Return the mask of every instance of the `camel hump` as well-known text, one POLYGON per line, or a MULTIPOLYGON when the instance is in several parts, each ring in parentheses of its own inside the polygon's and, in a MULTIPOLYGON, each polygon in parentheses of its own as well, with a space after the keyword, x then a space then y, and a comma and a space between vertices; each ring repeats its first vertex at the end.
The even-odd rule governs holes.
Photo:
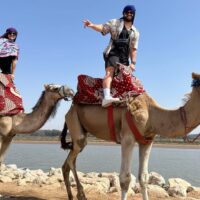
POLYGON ((192 74, 192 78, 195 79, 200 79, 200 74, 193 72, 192 74))

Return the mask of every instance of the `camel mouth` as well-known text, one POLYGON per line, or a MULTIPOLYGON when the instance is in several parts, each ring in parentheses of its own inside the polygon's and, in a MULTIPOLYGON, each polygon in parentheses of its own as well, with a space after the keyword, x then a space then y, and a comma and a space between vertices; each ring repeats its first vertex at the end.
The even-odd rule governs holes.
POLYGON ((62 87, 61 85, 59 92, 60 96, 66 100, 68 100, 68 98, 72 98, 71 99, 74 97, 75 93, 72 89, 65 85, 63 85, 62 87))

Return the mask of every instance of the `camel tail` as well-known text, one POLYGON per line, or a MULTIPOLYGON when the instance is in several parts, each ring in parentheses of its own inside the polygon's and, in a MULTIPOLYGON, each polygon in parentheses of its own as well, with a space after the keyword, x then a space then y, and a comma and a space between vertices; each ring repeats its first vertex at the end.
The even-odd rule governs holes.
POLYGON ((70 149, 72 150, 73 149, 73 145, 72 142, 66 142, 66 138, 68 130, 67 124, 65 123, 64 122, 64 127, 62 131, 60 139, 61 143, 61 148, 65 150, 70 149))

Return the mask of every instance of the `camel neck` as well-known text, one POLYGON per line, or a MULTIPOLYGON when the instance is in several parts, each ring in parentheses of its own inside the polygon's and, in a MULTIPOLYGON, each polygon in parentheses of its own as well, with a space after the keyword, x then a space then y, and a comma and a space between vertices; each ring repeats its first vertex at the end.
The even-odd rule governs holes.
POLYGON ((59 100, 54 97, 55 94, 50 92, 45 92, 41 98, 40 102, 37 103, 35 107, 33 111, 33 112, 26 114, 27 113, 17 115, 13 117, 13 132, 20 133, 30 133, 35 131, 42 127, 47 120, 51 114, 54 107, 58 101, 59 100))
POLYGON ((155 133, 155 134, 167 137, 173 137, 184 136, 190 132, 200 123, 199 118, 199 113, 197 108, 193 99, 191 99, 182 107, 184 110, 186 119, 184 123, 183 117, 181 113, 179 108, 175 110, 169 110, 161 108, 162 107, 156 106, 152 107, 150 112, 151 120, 152 127, 155 133), (185 128, 188 127, 188 129, 185 128))

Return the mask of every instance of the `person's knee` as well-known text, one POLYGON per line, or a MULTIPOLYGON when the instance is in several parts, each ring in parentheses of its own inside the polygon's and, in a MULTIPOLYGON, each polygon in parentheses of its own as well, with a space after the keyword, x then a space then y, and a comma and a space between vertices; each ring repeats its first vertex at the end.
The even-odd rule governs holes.
POLYGON ((108 73, 106 73, 104 77, 104 80, 112 80, 112 76, 113 78, 112 74, 108 73))
POLYGON ((109 77, 113 77, 114 73, 114 69, 115 71, 114 67, 107 67, 106 70, 106 75, 105 76, 109 77))

